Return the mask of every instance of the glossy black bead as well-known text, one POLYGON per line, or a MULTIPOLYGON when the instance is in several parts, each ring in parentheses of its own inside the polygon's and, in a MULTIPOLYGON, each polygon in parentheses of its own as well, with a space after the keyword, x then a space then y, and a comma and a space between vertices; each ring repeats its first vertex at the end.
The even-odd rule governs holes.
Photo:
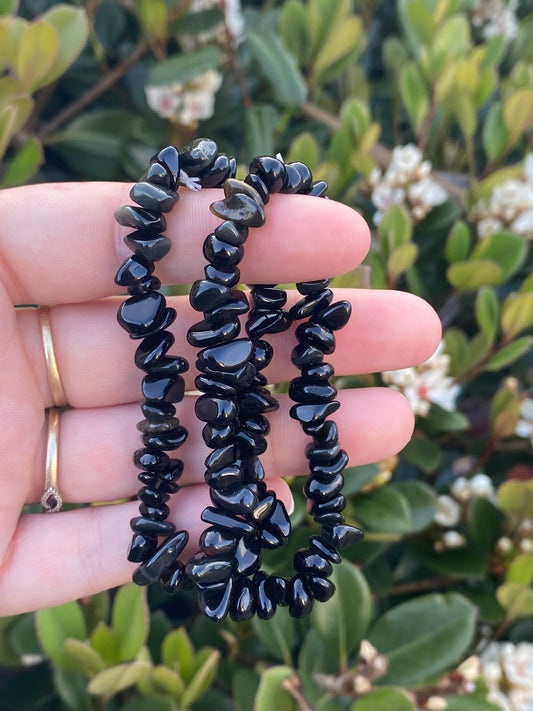
POLYGON ((323 351, 322 351, 313 345, 308 343, 298 343, 291 352, 291 360, 294 365, 299 368, 303 368, 312 365, 317 365, 322 362, 324 355, 323 351))
MULTIPOLYGON (((338 429, 336 423, 331 420, 327 420, 319 425, 312 434, 316 444, 318 444, 322 447, 332 447, 338 444, 338 429)), ((336 458, 338 452, 335 455, 336 458)))
POLYGON ((307 579, 307 584, 310 591, 314 598, 320 602, 325 602, 331 598, 335 592, 335 585, 331 580, 318 576, 309 576, 307 579))
POLYGON ((285 330, 289 327, 291 322, 288 318, 286 313, 282 311, 275 311, 259 309, 253 309, 250 314, 246 324, 246 330, 248 334, 253 340, 257 340, 267 333, 275 333, 285 330))
POLYGON ((218 371, 231 371, 239 369, 251 358, 253 345, 250 339, 237 339, 230 343, 204 349, 198 353, 198 361, 208 369, 218 371))
POLYGON ((253 582, 253 591, 256 613, 260 619, 270 619, 275 614, 276 608, 276 604, 272 597, 268 593, 266 587, 267 576, 263 571, 259 571, 254 575, 253 582))
POLYGON ((323 482, 313 477, 308 478, 304 486, 304 492, 309 499, 319 502, 324 502, 336 496, 341 491, 344 481, 342 474, 338 474, 328 482, 323 482))
POLYGON ((313 294, 306 296, 295 304, 290 310, 291 317, 296 320, 307 318, 313 316, 316 312, 325 308, 333 300, 333 292, 329 289, 325 289, 317 294, 313 294))
POLYGON ((214 309, 208 314, 206 314, 206 319, 209 323, 216 324, 233 319, 249 311, 249 304, 245 293, 238 290, 233 290, 231 299, 224 304, 214 309))
POLYGON ((329 307, 317 312, 313 316, 313 320, 325 326, 333 331, 338 330, 344 327, 350 318, 352 308, 350 302, 343 300, 330 305, 329 307))
POLYGON ((249 232, 249 228, 244 225, 238 224, 232 221, 224 221, 214 229, 215 236, 224 241, 235 246, 242 245, 247 239, 249 232))
POLYGON ((264 436, 243 430, 239 430, 236 435, 236 442, 244 456, 258 456, 264 453, 267 448, 267 442, 264 436))
POLYGON ((235 561, 235 573, 241 575, 249 576, 259 570, 261 563, 260 552, 261 554, 261 545, 260 538, 254 535, 244 535, 239 540, 236 548, 233 554, 235 561))
POLYGON ((300 339, 303 343, 307 343, 317 348, 327 355, 330 355, 335 349, 335 334, 328 328, 318 323, 307 322, 309 323, 301 323, 296 330, 296 338, 300 339))
POLYGON ((187 579, 185 571, 184 565, 178 561, 177 561, 160 576, 160 582, 162 587, 165 592, 171 594, 179 591, 184 585, 187 579))
POLYGON ((169 212, 178 201, 179 197, 175 191, 156 185, 150 182, 138 182, 133 187, 130 192, 131 199, 140 206, 152 211, 156 211, 169 212))
POLYGON ((133 574, 133 581, 139 585, 148 585, 154 582, 174 563, 185 547, 189 537, 187 531, 180 531, 166 539, 156 552, 136 569, 133 574))
POLYGON ((139 512, 141 516, 149 518, 155 521, 162 521, 167 518, 170 511, 168 507, 164 504, 156 506, 151 506, 142 502, 139 506, 139 512))
POLYGON ((334 564, 339 564, 341 561, 341 556, 329 540, 322 536, 311 536, 309 540, 310 546, 313 549, 317 551, 324 557, 334 564))
MULTIPOLYGON (((249 482, 246 484, 248 489, 255 495, 258 501, 267 493, 267 486, 263 480, 258 482, 249 482)), ((250 515, 254 518, 254 513, 259 508, 259 504, 250 515)))
POLYGON ((322 537, 333 546, 340 549, 356 544, 362 541, 364 537, 364 532, 360 529, 351 525, 341 524, 339 525, 327 526, 323 526, 322 533, 322 537))
POLYGON ((221 530, 215 527, 209 527, 202 532, 200 539, 200 545, 203 551, 208 555, 225 555, 233 552, 237 545, 237 537, 226 530, 221 530))
POLYGON ((312 364, 303 367, 301 372, 302 374, 302 378, 308 381, 326 381, 333 377, 335 372, 333 366, 325 362, 312 364))
POLYGON ((245 414, 250 414, 276 411, 279 407, 279 403, 273 394, 268 389, 257 387, 242 394, 240 402, 241 411, 245 414))
POLYGON ((154 265, 149 261, 140 255, 134 255, 123 262, 115 277, 115 284, 126 287, 137 284, 148 278, 154 270, 154 265))
POLYGON ((208 424, 207 423, 202 430, 202 436, 206 445, 211 448, 219 448, 224 446, 235 441, 235 427, 231 424, 219 427, 208 424))
POLYGON ((275 493, 271 491, 269 491, 259 500, 257 505, 252 512, 252 518, 256 521, 261 521, 267 517, 272 510, 277 500, 275 493))
POLYGON ((204 267, 204 272, 206 279, 230 288, 236 286, 240 280, 240 272, 237 267, 229 268, 224 268, 209 264, 204 267))
POLYGON ((191 288, 189 296, 190 303, 193 308, 198 311, 209 311, 225 303, 230 299, 231 291, 227 286, 207 279, 203 280, 198 280, 194 282, 191 288))
POLYGON ((288 585, 289 581, 284 577, 276 575, 270 575, 267 579, 265 586, 268 595, 278 606, 284 606, 288 604, 288 585))
POLYGON ((161 323, 166 304, 165 299, 159 292, 148 292, 150 293, 131 297, 123 302, 119 308, 117 319, 120 325, 129 333, 132 338, 142 338, 152 329, 161 323))
POLYGON ((172 176, 165 166, 160 163, 156 161, 151 163, 147 170, 143 174, 140 179, 140 181, 146 181, 153 184, 162 186, 166 188, 174 188, 175 182, 172 176))
POLYGON ((157 537, 137 533, 133 536, 127 557, 128 561, 139 563, 152 556, 157 547, 157 537))
POLYGON ((204 462, 207 470, 210 472, 220 469, 233 463, 237 455, 237 451, 234 443, 226 446, 216 449, 207 456, 204 462))
POLYGON ((239 535, 248 533, 249 534, 254 532, 254 527, 243 519, 220 510, 214 507, 206 507, 202 513, 201 516, 202 521, 211 525, 221 527, 239 535))
POLYGON ((166 420, 174 415, 177 409, 170 403, 162 401, 156 401, 146 400, 141 403, 141 409, 146 419, 156 422, 166 420))
POLYGON ((173 482, 162 479, 156 474, 152 472, 141 472, 138 476, 139 481, 146 486, 150 487, 154 490, 160 491, 164 493, 171 494, 175 493, 179 490, 179 486, 173 482))
POLYGON ((249 490, 246 486, 240 484, 222 491, 212 488, 210 490, 210 497, 213 504, 232 514, 249 514, 257 505, 257 499, 253 492, 249 490))
POLYGON ((136 349, 134 360, 137 367, 144 370, 150 370, 159 359, 164 356, 173 344, 175 339, 172 333, 168 331, 163 331, 144 338, 136 349))
POLYGON ((296 288, 302 295, 306 295, 315 293, 321 291, 329 286, 330 280, 328 279, 320 279, 322 280, 308 281, 304 282, 296 283, 296 288))
POLYGON ((181 167, 189 176, 196 177, 207 171, 214 163, 217 157, 218 149, 215 142, 206 138, 199 138, 194 140, 185 146, 180 153, 180 159, 181 167))
POLYGON ((187 332, 187 339, 190 344, 198 348, 203 348, 231 341, 239 335, 241 327, 240 322, 237 318, 230 318, 219 325, 215 325, 205 320, 203 320, 193 325, 187 332))
POLYGON ((186 574, 193 580, 195 584, 202 586, 207 586, 227 581, 232 574, 233 566, 231 559, 227 558, 209 556, 203 553, 198 553, 190 559, 186 565, 186 574))
POLYGON ((228 397, 232 398, 236 396, 237 392, 236 387, 217 379, 216 376, 210 377, 206 375, 198 375, 195 380, 195 384, 197 389, 211 396, 227 398, 228 397))
POLYGON ((267 385, 268 384, 268 380, 266 376, 264 374, 260 373, 256 373, 251 383, 251 386, 263 387, 267 385))
POLYGON ((203 253, 206 259, 218 267, 232 267, 237 265, 241 260, 245 251, 241 245, 234 245, 219 238, 214 234, 210 234, 204 241, 203 246, 203 253))
POLYGON ((230 577, 226 582, 210 586, 200 592, 198 600, 200 609, 204 615, 215 622, 222 622, 228 614, 233 586, 233 581, 230 577))
POLYGON ((326 446, 315 443, 308 446, 306 450, 306 455, 312 464, 317 463, 328 463, 334 460, 340 452, 340 446, 338 443, 330 446, 326 446))
POLYGON ((289 390, 289 395, 291 399, 297 402, 315 404, 328 402, 335 398, 337 394, 337 389, 328 383, 315 383, 307 381, 302 378, 297 378, 291 382, 289 390))
POLYGON ((171 307, 167 307, 164 311, 160 321, 155 324, 144 336, 145 337, 153 334, 167 329, 173 323, 176 318, 177 313, 175 309, 171 307))
POLYGON ((215 201, 210 207, 212 213, 224 220, 229 220, 251 227, 259 227, 263 225, 266 219, 263 207, 255 202, 251 197, 242 193, 237 193, 221 200, 215 201))
POLYGON ((266 186, 270 195, 282 191, 285 178, 285 166, 281 160, 268 156, 261 156, 255 158, 249 166, 249 173, 258 175, 266 186))
POLYGON ((224 183, 224 193, 226 198, 242 194, 252 199, 259 207, 264 208, 264 204, 260 194, 254 187, 244 181, 231 178, 224 183))
POLYGON ((255 612, 255 607, 252 581, 245 578, 237 578, 233 580, 233 589, 231 594, 230 607, 230 616, 234 621, 239 622, 247 620, 252 618, 255 612))
POLYGON ((142 393, 144 397, 150 400, 161 400, 169 402, 180 402, 183 398, 185 390, 185 384, 183 379, 180 375, 172 376, 168 376, 157 374, 148 373, 143 379, 142 384, 142 393))
POLYGON ((180 166, 180 155, 177 149, 173 146, 169 146, 164 148, 152 157, 151 163, 160 163, 168 170, 173 182, 173 187, 175 187, 179 176, 180 166))
POLYGON ((321 197, 325 196, 327 189, 327 183, 324 181, 315 181, 311 186, 305 194, 313 196, 321 197))
POLYGON ((296 618, 302 618, 310 614, 313 607, 314 600, 309 590, 304 577, 300 575, 296 575, 289 581, 288 590, 289 611, 291 615, 296 618))
POLYGON ((184 464, 182 460, 178 459, 172 458, 169 463, 159 475, 165 482, 174 482, 178 480, 181 476, 184 468, 184 464))
POLYGON ((253 416, 241 417, 239 421, 242 429, 255 434, 268 435, 270 431, 270 424, 269 420, 260 414, 254 414, 253 416))
POLYGON ((287 539, 290 533, 291 526, 289 517, 283 503, 279 500, 277 500, 274 506, 263 521, 264 528, 274 534, 278 540, 287 539))
POLYGON ((308 166, 300 162, 293 162, 285 165, 287 174, 282 192, 287 193, 295 193, 293 192, 306 193, 310 189, 313 181, 312 174, 308 166))
POLYGON ((152 276, 145 279, 133 285, 129 286, 127 290, 129 295, 133 296, 148 293, 146 292, 158 290, 161 286, 161 281, 156 277, 152 275, 152 276))
POLYGON ((239 463, 244 473, 246 481, 254 482, 258 483, 263 481, 265 476, 263 465, 258 457, 251 457, 243 460, 239 460, 239 463))
POLYGON ((296 571, 303 575, 313 574, 322 576, 323 577, 329 577, 333 571, 331 562, 317 551, 303 548, 296 552, 294 559, 294 566, 296 571))
POLYGON ((188 371, 189 365, 187 361, 183 357, 175 355, 167 355, 160 358, 150 367, 149 372, 151 375, 155 375, 169 377, 174 377, 188 371))
POLYGON ((253 362, 258 371, 263 369, 268 366, 273 356, 273 348, 267 341, 259 340, 254 343, 252 358, 253 362))
POLYGON ((137 428, 140 432, 150 434, 157 434, 171 431, 172 430, 179 426, 179 418, 168 418, 170 419, 154 422, 146 419, 137 423, 137 428))
POLYGON ((342 513, 336 512, 328 512, 330 513, 314 514, 314 521, 318 524, 322 526, 329 526, 340 525, 345 523, 345 518, 342 513))
POLYGON ((149 471, 156 472, 160 471, 169 464, 170 460, 166 453, 156 450, 151 450, 145 448, 134 451, 133 460, 135 466, 141 469, 145 469, 149 471))
POLYGON ((270 195, 267 188, 265 184, 262 180, 257 174, 249 173, 244 180, 245 183, 253 187, 260 195, 264 205, 266 205, 270 199, 270 195))
POLYGON ((225 153, 219 153, 211 165, 201 176, 201 185, 205 188, 217 187, 222 186, 227 178, 229 178, 234 170, 233 165, 234 159, 230 159, 225 153))
POLYGON ((124 236, 124 243, 134 252, 152 262, 162 259, 168 252, 172 245, 171 240, 167 237, 163 235, 159 235, 148 233, 144 231, 137 231, 124 236))
POLYGON ((311 464, 310 469, 313 476, 323 481, 328 482, 344 470, 348 464, 348 456, 344 450, 341 450, 338 456, 334 460, 329 463, 315 463, 311 464))
POLYGON ((149 433, 143 434, 142 440, 146 447, 156 447, 167 450, 174 450, 180 447, 186 441, 189 432, 183 426, 179 426, 167 432, 157 433, 149 433))
POLYGON ((261 543, 263 548, 270 549, 275 549, 283 545, 287 542, 287 538, 280 538, 268 530, 264 528, 261 532, 261 543))
POLYGON ((149 487, 142 487, 138 492, 138 498, 144 503, 148 506, 158 506, 164 503, 169 500, 170 496, 166 493, 157 489, 149 487))
POLYGON ((230 464, 219 469, 206 471, 205 476, 206 483, 210 486, 220 491, 231 490, 242 482, 244 477, 242 469, 234 464, 230 464))
POLYGON ((332 513, 337 514, 342 512, 346 505, 346 499, 341 493, 324 501, 311 500, 311 506, 308 512, 315 517, 321 516, 323 514, 327 514, 332 513))
POLYGON ((287 298, 287 294, 284 290, 270 287, 265 287, 257 286, 252 289, 252 296, 254 300, 254 308, 259 309, 280 309, 286 304, 287 298))
POLYGON ((195 407, 195 411, 198 418, 202 421, 219 426, 223 426, 230 423, 234 419, 237 414, 237 407, 235 402, 231 399, 217 398, 206 395, 202 395, 196 400, 195 407))
POLYGON ((114 216, 117 222, 122 225, 137 230, 143 230, 150 233, 158 233, 166 231, 166 221, 163 215, 155 211, 148 210, 137 206, 124 205, 114 212, 114 216))
POLYGON ((335 412, 340 407, 340 403, 336 400, 331 402, 313 405, 311 404, 300 404, 292 406, 289 413, 292 418, 304 423, 316 423, 324 419, 335 412))
POLYGON ((130 526, 133 531, 146 535, 157 536, 167 535, 173 533, 175 530, 175 525, 169 521, 157 521, 144 517, 141 516, 135 517, 130 521, 130 526))

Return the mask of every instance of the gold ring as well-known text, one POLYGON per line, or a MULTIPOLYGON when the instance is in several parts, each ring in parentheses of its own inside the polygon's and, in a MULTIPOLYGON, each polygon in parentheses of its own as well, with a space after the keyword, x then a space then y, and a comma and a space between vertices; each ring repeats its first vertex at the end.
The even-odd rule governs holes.
POLYGON ((41 498, 42 509, 44 513, 55 513, 61 510, 63 503, 60 493, 57 487, 58 469, 59 418, 60 412, 59 408, 50 408, 48 411, 48 426, 46 456, 46 477, 45 490, 41 498))
POLYGON ((50 307, 46 305, 38 308, 42 339, 44 348, 49 386, 53 401, 54 407, 65 407, 68 403, 67 398, 61 380, 54 350, 50 317, 50 307))

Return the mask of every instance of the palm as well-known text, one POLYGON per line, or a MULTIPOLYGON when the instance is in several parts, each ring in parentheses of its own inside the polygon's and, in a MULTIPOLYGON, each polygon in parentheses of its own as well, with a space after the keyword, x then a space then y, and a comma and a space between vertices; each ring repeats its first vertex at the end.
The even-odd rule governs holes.
MULTIPOLYGON (((127 582, 133 567, 125 558, 130 537, 129 520, 138 510, 135 502, 77 509, 56 515, 20 514, 24 504, 39 502, 44 487, 45 425, 44 409, 52 405, 36 310, 13 310, 13 304, 56 304, 51 316, 56 358, 71 409, 61 415, 59 457, 59 485, 64 501, 72 503, 110 502, 134 496, 139 485, 130 458, 140 441, 135 425, 139 418, 140 376, 133 363, 135 345, 116 324, 117 298, 103 298, 120 292, 113 285, 114 272, 129 253, 112 218, 114 208, 127 201, 127 185, 98 183, 74 185, 45 185, 0 192, 0 322, 4 325, 0 349, 0 444, 4 462, 0 474, 0 615, 57 604, 127 582)), ((244 282, 281 283, 314 279, 343 273, 360 263, 368 247, 368 232, 357 213, 332 201, 277 195, 267 207, 267 226, 250 235, 241 269, 244 282)), ((424 302, 406 293, 337 289, 336 297, 349 299, 354 306, 351 321, 337 336, 337 349, 331 360, 338 375, 403 368, 426 359, 436 347, 441 330, 435 314, 424 302)), ((413 419, 407 404, 397 392, 379 388, 340 391, 342 407, 337 418, 342 443, 353 465, 381 459, 399 450, 410 437, 413 419)), ((207 209, 216 191, 184 195, 168 222, 174 248, 157 268, 163 283, 190 283, 202 274, 201 241, 217 222, 207 209)), ((189 529, 192 541, 197 541, 201 530, 200 512, 209 502, 207 486, 202 484, 206 451, 194 416, 193 398, 185 398, 177 412, 190 434, 180 453, 187 466, 182 482, 189 485, 174 498, 173 517, 178 527, 189 529)), ((282 398, 280 410, 271 417, 270 446, 263 459, 270 485, 286 503, 291 495, 280 476, 306 474, 305 436, 288 415, 288 402, 282 398)), ((288 380, 297 374, 289 359, 295 336, 290 332, 270 337, 276 356, 266 372, 271 382, 288 380)), ((182 296, 169 300, 177 310, 175 350, 194 364, 194 352, 185 339, 186 330, 198 317, 182 296)), ((194 372, 187 373, 187 388, 194 389, 194 372)))

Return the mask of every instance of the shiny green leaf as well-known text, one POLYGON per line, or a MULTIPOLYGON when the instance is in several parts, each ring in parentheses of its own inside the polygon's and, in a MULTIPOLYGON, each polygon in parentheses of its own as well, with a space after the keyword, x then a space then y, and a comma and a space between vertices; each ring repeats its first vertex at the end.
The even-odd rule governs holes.
POLYGON ((533 336, 524 336, 513 341, 499 350, 488 361, 485 367, 487 371, 497 371, 510 365, 531 350, 533 343, 533 336))
POLYGON ((174 697, 175 699, 180 700, 185 692, 186 686, 181 676, 175 671, 163 665, 158 665, 153 668, 150 677, 150 682, 156 692, 174 697))
POLYGON ((502 307, 501 326, 508 341, 520 332, 533 326, 533 292, 526 292, 524 293, 511 293, 505 300, 502 307))
POLYGON ((356 16, 346 18, 327 39, 321 46, 313 63, 310 80, 312 84, 319 85, 332 80, 345 69, 348 63, 353 61, 355 57, 363 48, 363 41, 362 24, 360 18, 356 16))
POLYGON ((146 588, 130 583, 120 587, 115 597, 112 610, 112 628, 115 633, 119 643, 119 654, 118 661, 126 661, 134 658, 146 642, 149 626, 149 611, 146 599, 146 588))
POLYGON ((435 491, 428 485, 424 482, 414 480, 400 481, 392 487, 407 499, 409 505, 411 518, 410 531, 415 532, 422 531, 432 524, 437 510, 437 499, 435 491))
POLYGON ((412 235, 412 220, 407 211, 403 206, 397 205, 393 205, 386 209, 378 226, 378 238, 385 257, 387 258, 391 255, 395 248, 410 242, 412 235))
POLYGON ((505 518, 501 510, 488 500, 483 498, 474 498, 471 502, 468 511, 468 526, 469 536, 477 546, 488 553, 492 551, 496 542, 503 534, 503 527, 505 522, 505 518))
POLYGON ((44 157, 41 144, 38 138, 32 137, 21 147, 9 162, 1 182, 1 187, 10 187, 23 184, 29 181, 45 158, 44 157))
POLYGON ((477 322, 482 330, 492 342, 495 338, 499 322, 500 310, 500 304, 497 296, 494 290, 489 287, 481 287, 476 297, 475 308, 477 322))
POLYGON ((59 53, 59 37, 57 31, 50 25, 43 21, 36 21, 29 25, 19 39, 18 47, 15 59, 13 63, 14 69, 20 81, 22 89, 30 92, 43 85, 44 79, 53 66, 59 53))
POLYGON ((72 669, 77 663, 77 669, 88 676, 92 676, 105 668, 105 663, 99 653, 86 642, 75 639, 67 639, 64 643, 64 649, 70 656, 72 660, 72 669))
POLYGON ((518 555, 510 564, 505 574, 505 582, 512 582, 517 583, 526 587, 531 587, 533 580, 533 555, 524 553, 518 555))
POLYGON ((506 620, 511 621, 526 617, 533 616, 533 589, 524 586, 516 582, 506 582, 499 587, 496 594, 498 601, 506 611, 506 620))
POLYGON ((262 620, 256 617, 253 618, 252 623, 255 634, 268 651, 275 659, 283 662, 289 666, 292 665, 292 651, 297 640, 295 625, 294 619, 290 615, 287 608, 280 608, 273 619, 269 620, 262 620))
POLYGON ((298 106, 305 100, 307 91, 304 80, 297 66, 294 58, 287 49, 280 37, 272 32, 267 30, 260 32, 251 32, 246 39, 252 55, 259 65, 262 75, 270 84, 275 100, 285 106, 291 107, 298 106))
POLYGON ((69 654, 64 647, 65 640, 70 638, 84 641, 87 636, 86 626, 81 607, 78 602, 72 601, 56 607, 39 610, 36 614, 36 620, 38 636, 43 649, 50 658, 59 665, 69 669, 75 668, 69 654))
POLYGON ((485 151, 489 160, 494 161, 502 154, 510 138, 510 132, 505 122, 503 106, 502 102, 495 102, 491 107, 483 124, 482 131, 482 140, 485 151))
POLYGON ((399 85, 401 97, 406 108, 414 128, 415 132, 419 131, 428 113, 430 105, 429 95, 427 85, 422 73, 418 64, 414 62, 410 62, 402 67, 399 78, 399 85))
POLYGON ((412 699, 406 690, 400 688, 390 687, 383 687, 385 688, 376 689, 365 695, 350 706, 350 711, 417 711, 412 699))
MULTIPOLYGON (((181 705, 186 708, 203 696, 211 685, 216 675, 217 670, 220 657, 220 651, 213 649, 205 649, 205 657, 191 679, 188 683, 185 691, 180 701, 181 705)), ((198 656, 200 657, 201 651, 198 656)))
POLYGON ((504 120, 510 134, 509 143, 516 141, 522 134, 530 129, 533 125, 533 90, 529 88, 524 88, 517 91, 513 94, 505 101, 503 111, 504 120))
POLYGON ((439 574, 453 578, 482 578, 487 575, 487 562, 485 558, 481 556, 478 549, 471 546, 462 548, 446 550, 442 552, 437 552, 432 549, 423 550, 419 553, 421 561, 430 569, 439 574))
POLYGON ((280 33, 285 45, 296 58, 301 67, 306 63, 308 56, 308 47, 306 27, 306 14, 304 6, 300 0, 290 0, 282 6, 280 11, 279 26, 280 33))
POLYGON ((195 51, 182 54, 178 54, 156 64, 149 70, 148 75, 147 84, 151 85, 172 84, 176 82, 184 83, 203 73, 216 68, 222 63, 223 56, 219 49, 213 45, 208 45, 200 49, 195 51))
POLYGON ((357 516, 364 528, 374 531, 390 533, 405 533, 410 530, 411 516, 408 500, 400 493, 389 487, 383 487, 357 497, 357 516))
POLYGON ((16 108, 12 105, 9 104, 0 109, 0 159, 2 158, 16 129, 16 115, 17 117, 16 108))
POLYGON ((497 494, 498 505, 504 510, 507 516, 514 525, 519 525, 524 520, 528 518, 533 518, 533 480, 522 481, 516 480, 507 480, 498 487, 497 494))
POLYGON ((166 40, 168 27, 168 9, 164 0, 134 0, 134 5, 141 25, 149 38, 158 41, 166 40))
POLYGON ((119 654, 119 641, 115 632, 104 623, 100 622, 96 626, 91 635, 91 647, 97 651, 108 665, 113 665, 117 663, 119 654))
MULTIPOLYGON (((76 711, 93 711, 93 701, 87 691, 87 679, 83 674, 54 665, 52 672, 53 684, 58 696, 68 709, 72 709, 76 711)), ((60 708, 65 708, 62 704, 60 708)))
POLYGON ((293 676, 294 672, 292 668, 285 666, 275 666, 264 670, 261 674, 259 686, 254 701, 253 711, 288 711, 298 711, 299 706, 293 696, 286 690, 282 686, 283 682, 287 680, 293 676))
POLYGON ((392 250, 387 261, 387 271, 391 278, 396 279, 412 267, 416 260, 418 255, 418 246, 412 242, 402 244, 392 250))
POLYGON ((486 238, 478 242, 472 253, 472 257, 492 260, 497 263, 502 270, 501 280, 506 280, 512 276, 523 264, 528 252, 528 245, 525 239, 509 231, 501 231, 486 238))
POLYGON ((161 649, 161 654, 163 663, 170 668, 180 672, 181 676, 187 681, 191 678, 193 670, 193 665, 195 654, 194 648, 184 627, 170 631, 165 637, 161 649))
POLYGON ((450 668, 460 660, 471 644, 475 630, 476 608, 466 598, 454 593, 446 595, 431 594, 419 597, 394 607, 381 616, 370 631, 368 638, 380 653, 388 656, 389 668, 385 676, 380 678, 380 682, 387 684, 399 684, 409 686, 429 680, 450 668))
POLYGON ((258 689, 260 681, 260 677, 258 673, 250 669, 243 667, 239 667, 232 677, 232 695, 238 711, 248 711, 253 708, 254 699, 258 689))
POLYGON ((57 4, 40 18, 55 30, 59 39, 58 52, 52 66, 40 82, 40 87, 48 84, 60 77, 73 63, 83 50, 88 38, 88 24, 86 12, 83 8, 78 8, 63 4, 57 4))
POLYGON ((88 690, 91 694, 108 698, 146 678, 149 674, 151 669, 151 663, 144 661, 135 661, 127 664, 121 664, 104 670, 92 678, 87 687, 88 690))
POLYGON ((469 695, 453 696, 446 696, 446 703, 447 701, 446 711, 501 711, 501 706, 490 703, 480 695, 468 694, 469 695))
POLYGON ((462 290, 474 290, 486 285, 493 285, 499 283, 502 279, 502 269, 496 262, 484 259, 468 259, 470 260, 457 262, 449 266, 447 273, 447 277, 449 282, 456 288, 462 290))
POLYGON ((404 458, 409 462, 420 468, 425 472, 429 473, 435 470, 439 464, 442 453, 438 443, 431 439, 418 436, 415 435, 404 448, 401 453, 404 458))
POLYGON ((309 132, 304 132, 297 136, 292 142, 286 160, 289 162, 300 161, 306 164, 312 172, 315 172, 319 164, 320 156, 320 148, 314 136, 309 132))

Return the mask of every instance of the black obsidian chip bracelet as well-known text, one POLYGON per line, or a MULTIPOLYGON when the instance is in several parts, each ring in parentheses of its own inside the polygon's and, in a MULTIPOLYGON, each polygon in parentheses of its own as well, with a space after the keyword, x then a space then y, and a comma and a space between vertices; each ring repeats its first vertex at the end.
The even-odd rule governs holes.
POLYGON ((145 418, 138 425, 145 446, 134 453, 134 464, 141 469, 140 514, 130 522, 134 534, 127 559, 138 564, 132 579, 143 586, 159 580, 166 592, 176 592, 188 580, 198 589, 200 610, 217 622, 229 615, 238 622, 256 615, 266 620, 274 615, 278 606, 288 605, 292 616, 302 617, 310 613, 314 600, 325 601, 333 595, 332 565, 341 562, 339 550, 363 539, 362 531, 344 523, 343 471, 349 458, 339 445, 336 423, 327 418, 339 408, 334 386, 329 382, 335 371, 323 358, 335 351, 334 331, 343 327, 351 315, 348 301, 334 302, 328 279, 296 284, 303 298, 287 312, 287 294, 272 283, 252 286, 253 309, 244 292, 236 288, 240 281, 239 267, 250 229, 265 223, 265 206, 274 192, 324 196, 327 186, 323 181, 314 182, 308 168, 300 163, 285 164, 280 157, 256 157, 244 181, 235 180, 235 161, 218 152, 215 142, 199 138, 179 152, 171 146, 159 152, 130 194, 136 206, 124 206, 114 213, 118 222, 135 230, 124 239, 134 253, 119 269, 115 281, 131 295, 119 308, 118 321, 133 339, 142 339, 135 355, 135 364, 144 371, 141 408, 145 418), (195 403, 196 416, 205 423, 201 435, 211 451, 205 461, 205 478, 212 503, 201 515, 207 526, 199 540, 200 551, 185 564, 178 560, 190 536, 167 521, 169 496, 177 491, 184 462, 167 456, 184 442, 188 434, 177 418, 175 404, 185 396, 182 374, 189 368, 184 358, 167 354, 175 339, 168 329, 177 313, 167 306, 157 278, 153 276, 154 262, 162 258, 170 248, 164 216, 178 201, 177 186, 192 179, 202 187, 224 186, 225 198, 212 204, 211 211, 224 221, 204 240, 205 276, 191 286, 190 303, 204 318, 189 329, 186 339, 198 350, 196 387, 202 393, 195 403), (296 552, 292 579, 261 571, 261 550, 282 547, 290 533, 290 521, 283 504, 265 484, 265 473, 259 457, 265 452, 270 424, 265 414, 279 407, 261 371, 269 364, 274 351, 265 336, 288 329, 294 320, 303 320, 295 330, 298 341, 291 358, 302 374, 290 384, 289 395, 296 404, 289 411, 313 440, 306 449, 310 472, 304 488, 312 517, 322 528, 309 539, 309 546, 296 552), (246 336, 241 335, 241 317, 246 314, 246 336))

